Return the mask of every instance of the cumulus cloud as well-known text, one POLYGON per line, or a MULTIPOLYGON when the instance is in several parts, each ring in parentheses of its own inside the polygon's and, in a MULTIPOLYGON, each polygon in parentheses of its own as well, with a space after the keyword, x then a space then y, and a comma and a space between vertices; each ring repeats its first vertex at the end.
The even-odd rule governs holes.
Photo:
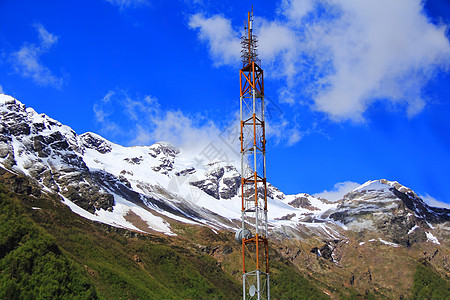
MULTIPOLYGON (((256 17, 255 30, 259 37, 260 43, 259 51, 268 76, 274 76, 285 81, 285 88, 280 90, 280 100, 294 105, 308 101, 312 109, 324 113, 333 120, 338 121, 350 120, 355 121, 364 121, 364 114, 373 102, 378 101, 404 106, 409 118, 421 112, 427 101, 422 94, 422 89, 438 70, 447 70, 450 65, 450 43, 446 36, 447 27, 443 25, 435 25, 430 22, 423 9, 423 0, 373 0, 369 1, 349 0, 284 0, 280 8, 280 12, 273 21, 256 17)), ((199 39, 208 44, 211 55, 219 64, 230 64, 236 67, 239 54, 238 32, 233 29, 229 20, 222 16, 214 16, 207 18, 201 15, 193 15, 189 23, 191 28, 199 30, 199 39), (223 31, 218 35, 215 28, 219 28, 223 31)))
POLYGON ((142 97, 129 95, 126 91, 120 90, 108 91, 103 98, 95 103, 93 107, 96 119, 100 126, 100 133, 128 145, 149 145, 157 142, 164 141, 192 154, 193 157, 203 158, 207 160, 224 160, 237 164, 240 155, 236 151, 239 147, 238 121, 231 122, 232 125, 224 128, 220 127, 200 114, 187 114, 179 110, 164 109, 160 104, 157 98, 149 95, 142 97))
POLYGON ((342 199, 344 195, 356 188, 360 186, 360 184, 355 182, 347 181, 343 182, 340 182, 335 184, 332 190, 326 190, 322 192, 314 194, 313 196, 315 197, 319 197, 324 198, 331 201, 337 201, 342 199))
POLYGON ((17 51, 12 53, 11 56, 15 70, 24 77, 31 78, 36 83, 43 86, 52 86, 57 88, 61 87, 63 80, 52 73, 50 69, 43 65, 40 59, 41 56, 49 51, 52 46, 58 41, 58 37, 47 31, 42 24, 36 23, 34 26, 38 32, 39 44, 30 44, 26 43, 17 51))
POLYGON ((301 21, 303 17, 304 17, 314 9, 314 0, 303 0, 299 1, 293 0, 283 0, 282 5, 282 13, 290 20, 299 25, 301 21))
POLYGON ((195 14, 190 17, 188 26, 192 29, 198 30, 199 39, 204 42, 208 43, 210 55, 218 66, 226 64, 235 65, 239 61, 240 53, 240 34, 232 28, 230 20, 227 19, 222 16, 218 15, 208 18, 200 14, 195 14))
MULTIPOLYGON (((338 11, 338 17, 325 24, 312 25, 307 34, 307 49, 313 51, 317 48, 327 54, 332 70, 321 78, 320 87, 313 95, 315 108, 338 120, 347 119, 360 120, 370 103, 379 99, 387 99, 392 102, 406 104, 408 116, 412 116, 421 111, 425 104, 421 91, 424 85, 433 75, 437 66, 441 64, 448 66, 450 55, 450 45, 445 35, 445 28, 433 25, 424 14, 421 1, 404 0, 400 1, 352 1, 334 0, 332 8, 338 11), (319 39, 320 44, 316 44, 319 39)), ((329 63, 321 58, 313 57, 315 63, 329 63)))
POLYGON ((422 198, 429 206, 436 207, 445 208, 450 209, 450 204, 445 202, 439 201, 433 197, 427 194, 419 197, 422 198))

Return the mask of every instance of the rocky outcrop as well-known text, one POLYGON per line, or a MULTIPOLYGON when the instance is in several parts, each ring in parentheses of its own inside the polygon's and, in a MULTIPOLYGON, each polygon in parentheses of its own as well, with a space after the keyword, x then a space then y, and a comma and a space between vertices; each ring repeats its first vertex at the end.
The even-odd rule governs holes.
POLYGON ((277 188, 269 183, 267 183, 267 196, 270 198, 276 199, 283 200, 286 198, 283 192, 282 192, 277 188))
POLYGON ((41 197, 41 189, 38 185, 34 183, 26 176, 21 176, 13 173, 1 167, 0 168, 0 177, 2 184, 8 187, 11 191, 19 194, 30 195, 37 197, 41 197))
POLYGON ((351 229, 358 232, 371 231, 379 232, 394 243, 406 246, 419 242, 427 241, 426 231, 430 229, 429 221, 432 220, 436 223, 441 223, 449 221, 450 210, 442 209, 438 209, 430 207, 412 191, 396 182, 392 182, 385 180, 368 182, 367 185, 353 191, 345 195, 342 201, 334 212, 330 214, 330 218, 343 223, 351 229))
MULTIPOLYGON (((86 133, 79 136, 70 128, 25 106, 11 97, 0 95, 0 163, 3 168, 2 181, 19 193, 36 196, 43 191, 65 197, 85 210, 105 219, 109 218, 109 212, 127 215, 138 214, 137 206, 150 214, 138 217, 149 222, 155 219, 154 213, 168 219, 198 223, 218 229, 236 227, 240 216, 239 199, 241 176, 235 167, 226 163, 215 161, 206 165, 201 165, 195 157, 190 157, 169 144, 161 142, 148 147, 124 147, 112 143, 93 133, 86 133), (6 174, 19 175, 14 178, 6 174), (136 209, 132 214, 127 211, 136 209), (117 210, 113 208, 120 203, 117 210)), ((267 192, 269 207, 269 226, 274 237, 308 239, 314 236, 323 239, 342 239, 345 235, 345 227, 353 231, 361 242, 367 241, 367 236, 405 246, 426 241, 438 245, 440 240, 448 239, 449 210, 432 208, 427 205, 411 190, 395 182, 381 180, 369 182, 349 193, 339 202, 331 202, 305 194, 287 195, 267 182, 267 192)), ((244 191, 244 197, 254 197, 254 185, 248 185, 244 191)), ((264 197, 264 190, 260 184, 256 192, 260 198, 264 197)), ((318 247, 326 256, 327 249, 318 247)), ((333 253, 337 254, 336 247, 332 245, 333 253)))
POLYGON ((80 134, 80 139, 83 146, 87 148, 96 150, 97 151, 102 154, 105 154, 111 152, 112 148, 112 146, 104 139, 96 134, 88 132, 81 135, 80 134))
POLYGON ((299 196, 301 197, 297 197, 292 201, 288 203, 290 205, 297 208, 304 208, 310 210, 320 210, 320 209, 311 205, 311 203, 308 198, 304 196, 299 196))
POLYGON ((198 188, 207 194, 217 199, 220 199, 218 191, 218 181, 215 179, 204 179, 202 180, 190 182, 191 185, 196 187, 198 188))
POLYGON ((152 167, 152 171, 163 173, 161 174, 168 175, 174 168, 174 161, 176 156, 179 152, 179 150, 167 143, 159 142, 149 147, 149 152, 148 154, 154 158, 159 158, 159 164, 152 167))
POLYGON ((217 199, 230 199, 237 195, 240 185, 241 180, 240 175, 235 167, 227 165, 224 166, 220 163, 213 163, 209 165, 209 170, 205 173, 206 179, 199 180, 190 182, 190 184, 200 189, 209 195, 217 199))
POLYGON ((95 139, 93 134, 84 135, 79 144, 76 132, 43 114, 39 114, 12 98, 4 103, 0 110, 1 121, 0 146, 0 156, 5 167, 15 172, 24 172, 38 183, 50 190, 60 194, 93 214, 98 209, 107 209, 111 210, 114 204, 114 197, 105 191, 92 175, 81 155, 85 146, 94 147, 99 151, 106 150, 106 142, 95 139))
POLYGON ((184 169, 178 172, 175 172, 175 175, 178 176, 184 176, 192 174, 194 174, 196 171, 194 167, 190 167, 185 169, 184 169))
POLYGON ((220 198, 223 199, 230 199, 235 196, 237 195, 239 187, 240 187, 240 180, 241 182, 240 176, 230 176, 228 177, 223 177, 221 183, 221 185, 219 189, 220 198))

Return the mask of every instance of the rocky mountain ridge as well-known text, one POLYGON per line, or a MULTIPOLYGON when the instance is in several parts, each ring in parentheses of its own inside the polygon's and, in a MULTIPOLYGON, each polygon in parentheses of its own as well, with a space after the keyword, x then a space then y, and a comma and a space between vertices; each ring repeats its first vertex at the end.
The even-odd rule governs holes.
MULTIPOLYGON (((77 134, 70 128, 43 114, 39 114, 12 97, 0 94, 0 162, 4 172, 21 173, 27 176, 46 192, 60 195, 65 203, 82 216, 118 227, 147 232, 158 232, 174 235, 171 226, 176 223, 197 224, 215 229, 236 230, 240 220, 239 172, 235 166, 218 161, 213 161, 199 165, 190 153, 184 153, 163 141, 147 147, 124 147, 113 143, 94 133, 77 134)), ((345 240, 349 230, 360 234, 361 239, 371 234, 391 243, 408 247, 417 242, 439 243, 448 241, 450 210, 430 207, 411 190, 396 182, 378 180, 368 182, 345 195, 341 201, 332 202, 316 198, 308 194, 286 195, 272 185, 268 184, 270 230, 274 238, 293 238, 306 239, 315 236, 325 240, 345 240)))
POLYGON ((381 233, 395 244, 409 246, 416 242, 423 242, 429 240, 436 242, 432 237, 430 231, 435 227, 441 227, 445 229, 450 217, 448 210, 444 209, 430 207, 415 193, 411 190, 394 181, 389 181, 383 180, 370 181, 346 194, 337 209, 332 212, 329 217, 344 224, 347 228, 357 232, 374 231, 381 233))

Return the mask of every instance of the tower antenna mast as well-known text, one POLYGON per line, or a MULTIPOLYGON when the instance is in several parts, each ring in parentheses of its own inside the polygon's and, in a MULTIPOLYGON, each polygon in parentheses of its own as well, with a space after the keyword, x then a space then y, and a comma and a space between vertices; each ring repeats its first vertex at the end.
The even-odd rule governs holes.
POLYGON ((241 39, 241 55, 243 66, 240 70, 240 124, 241 182, 242 220, 241 227, 236 234, 236 240, 242 243, 243 299, 270 299, 268 239, 267 194, 266 169, 266 148, 264 102, 264 84, 263 73, 257 51, 257 38, 253 33, 253 7, 248 16, 245 28, 246 32, 241 39))

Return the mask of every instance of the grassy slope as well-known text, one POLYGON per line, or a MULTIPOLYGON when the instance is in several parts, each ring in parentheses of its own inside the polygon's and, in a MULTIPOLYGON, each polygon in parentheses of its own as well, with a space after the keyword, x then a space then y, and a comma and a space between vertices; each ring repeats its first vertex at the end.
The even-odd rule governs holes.
MULTIPOLYGON (((73 214, 70 209, 51 196, 36 197, 13 194, 0 185, 0 299, 54 298, 95 299, 241 299, 240 269, 241 261, 240 245, 234 242, 232 233, 224 232, 214 233, 209 228, 173 223, 172 227, 179 236, 174 238, 161 235, 145 235, 92 222, 73 214)), ((411 296, 415 299, 439 299, 440 295, 449 291, 449 280, 442 277, 442 271, 433 271, 437 265, 419 264, 413 253, 422 253, 424 248, 412 249, 401 249, 375 244, 360 246, 351 242, 342 246, 341 266, 317 257, 309 251, 311 247, 308 243, 291 241, 292 245, 285 244, 271 245, 271 299, 320 299, 326 297, 322 290, 336 298, 347 299, 394 298, 411 296), (297 253, 295 260, 291 255, 297 253)), ((29 183, 20 179, 20 191, 24 194, 34 190, 27 188, 29 183)), ((427 253, 434 253, 436 247, 428 245, 427 253)), ((442 250, 436 255, 447 256, 442 250)))
POLYGON ((0 198, 0 299, 32 299, 36 298, 45 299, 57 298, 90 299, 97 299, 97 294, 93 285, 81 267, 61 252, 54 238, 36 225, 25 215, 25 209, 16 203, 19 201, 1 190, 0 198))
POLYGON ((417 266, 416 272, 414 276, 414 284, 412 290, 412 295, 411 299, 448 299, 450 292, 450 283, 437 273, 431 265, 425 260, 421 261, 417 266))
MULTIPOLYGON (((47 278, 61 289, 65 289, 69 282, 82 278, 82 286, 90 287, 86 290, 102 299, 163 299, 236 298, 240 290, 240 285, 218 267, 214 259, 206 255, 193 253, 182 248, 170 245, 170 241, 163 238, 135 234, 125 231, 107 232, 108 227, 103 227, 74 215, 68 208, 56 201, 26 197, 19 199, 12 194, 3 191, 0 195, 0 213, 2 229, 1 250, 5 254, 1 259, 1 281, 4 286, 14 286, 14 292, 19 292, 25 295, 28 290, 35 296, 44 295, 38 293, 38 289, 48 289, 47 283, 40 281, 29 281, 30 277, 47 278), (47 268, 48 264, 40 268, 41 261, 54 260, 58 260, 47 268), (60 271, 70 273, 67 280, 59 279, 60 271), (17 270, 15 266, 17 260, 24 266, 17 270), (42 208, 38 210, 30 209, 33 206, 42 208), (139 236, 128 238, 123 235, 139 236), (65 262, 67 270, 63 269, 65 262)), ((75 298, 80 298, 80 294, 74 291, 75 298)), ((66 293, 60 292, 65 297, 66 293)))
MULTIPOLYGON (((213 234, 209 229, 187 226, 179 224, 177 228, 178 232, 185 232, 179 237, 145 235, 92 222, 73 214, 70 209, 51 196, 35 197, 13 194, 0 185, 0 299, 25 299, 29 298, 46 299, 51 298, 80 299, 241 299, 241 290, 240 275, 222 271, 222 260, 205 252, 199 242, 209 245, 219 243, 236 247, 232 242, 232 235, 228 233, 213 234)), ((324 294, 302 276, 293 265, 279 257, 273 264, 271 282, 274 299, 309 298, 323 298, 324 294)), ((238 255, 238 251, 234 251, 230 256, 238 255)), ((239 269, 238 259, 234 268, 239 269)))

